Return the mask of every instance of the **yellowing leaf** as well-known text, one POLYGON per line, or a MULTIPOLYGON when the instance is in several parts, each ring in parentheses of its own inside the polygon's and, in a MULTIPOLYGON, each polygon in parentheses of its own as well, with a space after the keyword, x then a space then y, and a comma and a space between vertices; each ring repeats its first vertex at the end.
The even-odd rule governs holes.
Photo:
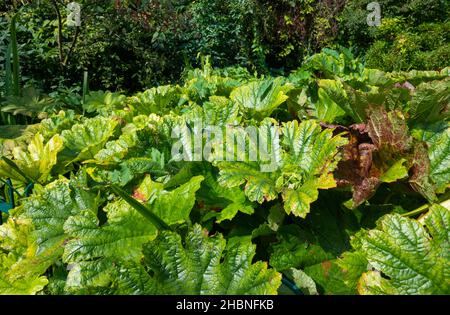
MULTIPOLYGON (((44 138, 41 134, 37 133, 32 139, 28 145, 27 150, 25 150, 18 146, 13 149, 12 153, 13 157, 13 161, 19 168, 23 172, 29 177, 37 182, 46 183, 49 179, 52 168, 57 164, 57 156, 63 147, 63 139, 58 135, 53 136, 48 142, 44 144, 44 138)), ((8 165, 3 161, 0 160, 0 176, 6 178, 12 178, 21 181, 26 181, 23 177, 18 174, 8 165)))

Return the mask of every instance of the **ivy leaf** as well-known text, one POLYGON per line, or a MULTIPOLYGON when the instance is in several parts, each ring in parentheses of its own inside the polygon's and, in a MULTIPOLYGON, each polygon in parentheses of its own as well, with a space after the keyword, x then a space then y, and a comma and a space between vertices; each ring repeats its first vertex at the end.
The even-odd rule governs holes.
POLYGON ((449 242, 448 233, 450 226, 450 210, 434 204, 422 222, 406 218, 396 214, 384 216, 378 224, 376 229, 370 230, 362 240, 362 251, 369 263, 378 271, 390 278, 381 277, 380 273, 372 272, 364 275, 360 281, 361 288, 360 293, 368 293, 373 294, 384 293, 407 294, 450 294, 450 285, 448 281, 450 275, 448 266, 449 262, 449 242))

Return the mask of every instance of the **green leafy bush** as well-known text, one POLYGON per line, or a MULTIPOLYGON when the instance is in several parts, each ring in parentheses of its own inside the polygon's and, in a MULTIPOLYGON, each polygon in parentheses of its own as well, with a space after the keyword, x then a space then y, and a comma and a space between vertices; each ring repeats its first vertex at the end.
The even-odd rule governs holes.
POLYGON ((382 21, 380 27, 371 27, 367 25, 366 18, 369 12, 365 8, 370 1, 347 1, 345 8, 340 16, 341 36, 340 42, 345 45, 355 45, 361 55, 365 54, 368 66, 389 71, 395 71, 415 69, 426 70, 437 70, 447 67, 450 63, 448 52, 449 38, 449 23, 448 19, 450 7, 446 1, 423 1, 415 0, 399 2, 387 0, 388 1, 380 1, 382 21))
POLYGON ((306 60, 303 66, 287 77, 255 77, 243 70, 216 70, 205 60, 203 68, 188 71, 182 84, 156 87, 129 97, 113 92, 94 92, 83 105, 89 117, 69 111, 51 115, 19 137, 0 141, 0 176, 5 189, 1 190, 2 205, 13 203, 12 209, 2 214, 3 223, 0 227, 0 294, 271 294, 287 292, 294 285, 305 294, 449 294, 449 196, 450 180, 449 71, 388 72, 367 68, 347 50, 326 50, 306 60), (199 160, 192 148, 192 141, 214 144, 214 149, 199 160), (212 138, 207 125, 213 123, 221 131, 227 131, 233 137, 212 138), (235 137, 241 137, 246 145, 244 151, 235 151, 235 137), (244 134, 249 127, 263 132, 256 138, 244 134), (252 148, 266 146, 255 159, 251 157, 252 148), (181 152, 173 149, 177 145, 186 149, 184 159, 179 159, 181 152), (231 155, 235 160, 220 158, 219 152, 231 155), (200 129, 196 123, 200 120, 206 123, 200 129), (263 134, 273 135, 269 142, 263 134))
MULTIPOLYGON (((180 75, 186 67, 200 65, 199 55, 209 55, 214 66, 223 68, 238 65, 260 73, 265 73, 295 69, 300 65, 304 57, 334 43, 338 28, 337 15, 343 7, 344 0, 322 1, 299 0, 295 1, 235 0, 191 1, 187 0, 167 1, 120 1, 116 3, 106 0, 92 2, 80 0, 82 7, 82 26, 77 29, 66 25, 65 5, 70 1, 49 1, 31 2, 9 9, 9 13, 18 13, 18 34, 21 69, 23 76, 23 85, 30 85, 47 92, 53 92, 81 85, 84 70, 89 70, 89 82, 91 90, 104 90, 136 92, 150 87, 179 82, 180 75), (59 24, 57 11, 63 17, 59 24)), ((2 28, 0 40, 6 41, 7 29, 2 28)))

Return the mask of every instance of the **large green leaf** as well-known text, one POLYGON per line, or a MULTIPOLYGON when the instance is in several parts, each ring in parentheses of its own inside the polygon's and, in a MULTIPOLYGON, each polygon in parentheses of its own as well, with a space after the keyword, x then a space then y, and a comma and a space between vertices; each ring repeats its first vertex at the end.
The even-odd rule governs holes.
MULTIPOLYGON (((120 163, 125 157, 129 152, 130 148, 136 145, 137 137, 136 133, 132 133, 128 134, 123 134, 116 140, 110 141, 106 143, 104 148, 99 151, 95 156, 93 162, 97 164, 109 164, 120 163)), ((91 162, 90 160, 85 162, 91 162)))
POLYGON ((334 259, 338 258, 342 253, 350 249, 350 236, 360 228, 354 213, 340 206, 345 197, 334 191, 322 191, 318 200, 312 206, 312 213, 305 219, 297 220, 296 224, 281 226, 277 231, 277 236, 278 242, 271 245, 270 265, 278 270, 283 271, 292 268, 300 269, 334 259))
POLYGON ((450 211, 442 206, 434 205, 423 219, 418 221, 396 215, 387 215, 380 220, 376 229, 370 230, 362 240, 361 250, 369 262, 376 270, 365 274, 360 281, 360 293, 367 294, 450 294, 450 273, 449 264, 450 260, 449 251, 450 211))
POLYGON ((196 176, 191 178, 190 181, 171 191, 166 191, 163 184, 152 181, 151 177, 147 176, 139 187, 134 193, 134 197, 146 202, 147 202, 147 208, 169 225, 184 222, 189 216, 191 210, 195 202, 195 193, 200 187, 201 183, 205 178, 202 176, 196 176))
POLYGON ((124 108, 126 103, 126 96, 119 93, 114 93, 107 91, 108 92, 99 91, 95 91, 86 96, 86 98, 83 104, 83 109, 89 113, 96 112, 105 116, 109 114, 116 109, 124 108))
POLYGON ((319 87, 318 92, 318 101, 312 105, 314 110, 313 115, 322 121, 330 123, 336 122, 339 118, 345 115, 345 111, 340 107, 338 103, 333 100, 332 98, 342 100, 340 99, 345 98, 339 94, 345 92, 342 87, 342 83, 338 81, 332 80, 319 80, 318 83, 319 87), (330 98, 330 94, 332 95, 330 98))
POLYGON ((294 225, 288 225, 280 228, 277 233, 278 243, 272 245, 271 248, 272 253, 270 257, 270 265, 280 271, 284 271, 293 268, 303 268, 306 266, 310 266, 321 262, 333 258, 333 255, 322 248, 313 233, 307 230, 302 229, 298 226, 294 225))
POLYGON ((282 157, 282 181, 277 181, 283 183, 283 192, 284 206, 287 213, 292 213, 297 216, 306 217, 310 210, 310 204, 316 200, 318 196, 318 189, 326 189, 336 187, 336 183, 332 173, 336 167, 339 160, 338 153, 339 148, 347 143, 347 140, 339 135, 333 137, 333 131, 329 129, 323 131, 317 122, 310 120, 298 124, 298 121, 288 122, 283 125, 283 143, 286 151, 282 157))
POLYGON ((237 187, 245 183, 245 187, 244 190, 246 195, 250 201, 256 201, 260 203, 264 201, 269 201, 277 198, 278 194, 275 185, 275 179, 272 173, 264 173, 260 171, 260 167, 257 163, 249 164, 242 162, 218 162, 218 166, 220 170, 219 183, 224 186, 230 188, 237 187))
POLYGON ((178 86, 161 86, 149 89, 141 93, 138 93, 129 99, 130 106, 137 112, 141 114, 147 114, 156 113, 167 112, 177 106, 181 96, 180 89, 178 86))
POLYGON ((57 134, 60 134, 63 130, 70 129, 75 123, 80 122, 81 116, 77 116, 73 110, 63 110, 55 114, 54 114, 45 119, 40 122, 39 127, 40 133, 42 133, 46 140, 57 134))
POLYGON ((113 119, 100 117, 85 120, 82 124, 76 124, 69 130, 65 130, 61 133, 64 140, 65 150, 62 152, 72 161, 81 161, 91 159, 100 151, 108 140, 114 133, 116 128, 118 125, 118 121, 113 119))
POLYGON ((35 276, 30 278, 28 277, 20 279, 11 280, 4 276, 4 272, 8 271, 9 263, 2 257, 0 257, 0 262, 2 267, 0 270, 0 295, 32 295, 37 293, 43 289, 48 283, 47 277, 43 276, 35 276))
POLYGON ((204 112, 205 120, 210 125, 219 126, 233 123, 238 120, 238 112, 239 108, 237 104, 232 102, 231 100, 225 97, 219 96, 211 96, 207 102, 204 102, 203 107, 204 112))
POLYGON ((83 193, 81 189, 76 187, 67 180, 59 180, 49 184, 39 193, 35 194, 24 202, 23 207, 23 211, 27 218, 30 218, 35 228, 34 232, 39 251, 55 246, 57 244, 62 244, 67 237, 63 228, 64 224, 69 217, 77 214, 84 210, 90 211, 95 215, 97 211, 98 200, 96 195, 87 193, 83 193))
POLYGON ((54 261, 55 256, 50 253, 43 253, 36 255, 36 241, 32 236, 32 227, 29 220, 23 219, 10 218, 7 222, 0 227, 0 247, 1 251, 0 256, 0 294, 34 294, 40 291, 47 285, 48 281, 46 277, 41 275, 54 261))
POLYGON ((216 162, 220 170, 219 183, 228 188, 237 187, 245 183, 244 191, 247 197, 252 201, 262 202, 277 199, 279 192, 283 195, 285 211, 304 218, 310 212, 310 204, 318 198, 318 189, 328 189, 336 186, 332 172, 336 167, 339 157, 338 153, 339 147, 344 145, 348 142, 341 135, 333 136, 333 131, 329 129, 323 131, 318 123, 312 120, 307 120, 299 124, 295 121, 284 123, 282 130, 283 134, 282 147, 272 146, 273 158, 277 163, 277 159, 281 154, 281 160, 272 172, 265 172, 261 162, 216 162))
POLYGON ((180 236, 172 232, 163 232, 155 242, 148 243, 144 248, 145 262, 154 274, 152 278, 156 291, 160 294, 275 294, 281 282, 281 275, 273 270, 267 269, 267 264, 260 261, 252 264, 252 260, 255 254, 255 246, 248 242, 240 243, 226 249, 226 242, 221 234, 209 238, 207 232, 196 224, 186 237, 183 245, 180 236))
MULTIPOLYGON (((26 150, 19 146, 14 147, 12 153, 13 161, 24 174, 36 182, 45 183, 50 179, 50 174, 52 169, 57 163, 57 158, 58 152, 62 150, 63 146, 63 139, 58 135, 53 136, 48 142, 44 144, 44 138, 41 134, 37 133, 31 140, 26 150)), ((0 177, 15 179, 24 182, 28 182, 25 178, 12 169, 6 162, 0 159, 0 177)))
POLYGON ((70 216, 85 210, 95 215, 98 202, 98 197, 82 189, 86 179, 81 171, 76 179, 69 181, 64 179, 56 181, 43 188, 36 186, 36 191, 32 196, 24 201, 23 205, 11 211, 7 222, 0 227, 0 247, 2 251, 1 258, 4 262, 1 267, 0 276, 3 286, 1 290, 4 293, 19 294, 31 294, 40 291, 48 282, 44 274, 50 267, 60 260, 64 249, 64 243, 68 237, 64 232, 63 225, 70 216))
POLYGON ((90 211, 84 211, 77 215, 71 217, 64 223, 64 230, 67 234, 69 240, 65 246, 63 258, 65 262, 70 263, 85 261, 106 257, 120 257, 125 260, 130 259, 139 259, 141 250, 142 244, 147 242, 155 238, 157 234, 156 228, 123 200, 121 200, 108 204, 103 210, 107 215, 107 223, 101 226, 95 214, 90 211))
MULTIPOLYGON (((123 248, 120 252, 104 251, 104 259, 93 261, 84 261, 73 264, 66 285, 66 291, 75 293, 153 294, 275 294, 281 282, 281 275, 272 270, 268 269, 264 262, 251 263, 255 253, 255 246, 247 242, 229 247, 221 234, 211 237, 199 225, 195 225, 183 242, 180 236, 174 232, 164 231, 155 240, 143 245, 144 258, 141 263, 137 260, 121 255, 123 248)), ((137 250, 137 245, 133 243, 132 248, 137 250)))
POLYGON ((245 193, 238 187, 229 188, 222 186, 218 183, 216 174, 214 174, 212 168, 208 167, 204 173, 205 179, 202 186, 197 195, 197 200, 200 202, 207 212, 203 219, 205 221, 213 217, 216 217, 216 221, 219 223, 225 220, 230 220, 234 218, 239 211, 250 215, 254 213, 253 205, 249 202, 246 199, 245 193))
POLYGON ((422 124, 417 126, 412 132, 414 137, 427 143, 428 147, 428 154, 430 161, 430 176, 432 180, 437 186, 437 192, 444 192, 446 188, 448 188, 450 184, 450 127, 448 122, 441 121, 433 124, 422 124))
POLYGON ((288 99, 287 92, 291 90, 293 86, 287 84, 283 84, 283 78, 277 78, 275 79, 269 79, 261 81, 255 81, 247 84, 235 89, 231 94, 230 97, 233 101, 240 105, 244 111, 248 111, 252 117, 259 119, 267 117, 278 107, 288 99))
MULTIPOLYGON (((133 266, 142 258, 142 245, 154 239, 158 231, 151 221, 147 221, 136 209, 123 200, 120 200, 109 204, 102 210, 107 214, 107 222, 101 225, 96 215, 89 211, 85 211, 68 219, 64 225, 64 229, 70 239, 65 246, 63 258, 66 263, 72 264, 73 268, 69 273, 65 289, 73 293, 88 293, 90 289, 97 292, 99 288, 112 289, 115 278, 123 263, 133 266)), ((134 192, 134 198, 148 203, 147 208, 168 224, 180 223, 187 219, 195 201, 195 193, 199 188, 203 177, 199 176, 193 178, 187 183, 171 191, 164 191, 163 184, 154 182, 148 176, 134 192)))
POLYGON ((142 244, 152 240, 157 236, 157 230, 150 221, 145 220, 143 216, 123 200, 118 200, 107 205, 103 210, 107 216, 107 222, 101 225, 96 215, 89 211, 84 211, 70 218, 65 222, 64 227, 68 241, 64 249, 63 260, 71 266, 65 285, 65 291, 71 293, 84 294, 97 293, 101 290, 111 290, 116 272, 122 268, 122 262, 138 262, 142 257, 142 244))
POLYGON ((440 81, 436 81, 421 83, 414 92, 411 101, 411 119, 413 122, 430 123, 441 121, 450 118, 449 104, 450 102, 450 79, 440 81))

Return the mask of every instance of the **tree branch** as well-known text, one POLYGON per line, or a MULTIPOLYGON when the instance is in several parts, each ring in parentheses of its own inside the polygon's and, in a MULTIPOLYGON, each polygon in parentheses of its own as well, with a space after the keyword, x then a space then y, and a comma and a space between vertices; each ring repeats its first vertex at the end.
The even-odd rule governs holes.
POLYGON ((63 70, 64 62, 63 52, 62 41, 62 20, 60 11, 57 4, 56 0, 52 0, 52 3, 54 7, 55 11, 57 15, 58 23, 58 36, 57 40, 59 52, 59 56, 61 72, 63 70))
POLYGON ((75 48, 79 33, 80 29, 80 27, 76 27, 76 29, 74 37, 69 50, 65 58, 63 65, 66 66, 69 59, 74 49, 75 48))

